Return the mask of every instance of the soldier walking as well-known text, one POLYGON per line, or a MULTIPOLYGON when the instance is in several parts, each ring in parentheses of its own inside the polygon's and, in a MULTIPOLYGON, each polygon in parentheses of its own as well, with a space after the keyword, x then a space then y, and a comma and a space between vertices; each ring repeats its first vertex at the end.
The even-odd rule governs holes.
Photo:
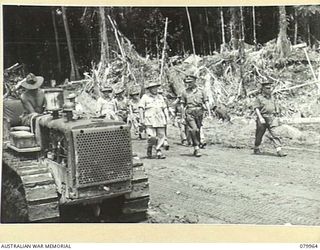
POLYGON ((278 126, 278 122, 275 118, 276 112, 277 114, 278 109, 272 96, 272 82, 266 82, 261 84, 261 93, 257 97, 255 101, 253 106, 256 114, 257 115, 256 126, 255 142, 254 147, 254 154, 263 154, 260 150, 260 146, 262 141, 263 136, 268 129, 268 133, 267 138, 270 139, 273 145, 276 149, 277 154, 279 157, 283 157, 287 155, 282 151, 282 144, 279 136, 274 129, 278 126))
POLYGON ((133 128, 135 133, 135 134, 139 136, 139 139, 142 139, 142 135, 141 134, 143 131, 142 127, 140 125, 139 102, 140 104, 140 89, 138 86, 134 86, 131 91, 130 94, 130 99, 128 104, 129 106, 129 112, 128 121, 133 128))
MULTIPOLYGON (((168 141, 167 128, 168 130, 168 122, 167 124, 166 122, 165 129, 165 139, 163 145, 163 146, 165 150, 169 150, 169 146, 170 148, 168 141)), ((167 98, 163 95, 163 89, 164 88, 160 87, 158 89, 158 94, 162 96, 166 104, 168 111, 169 114, 169 106, 167 98)), ((167 122, 169 121, 169 115, 167 118, 167 122)))
POLYGON ((186 91, 182 94, 181 99, 181 103, 186 109, 182 108, 183 116, 185 119, 188 130, 190 132, 194 149, 194 156, 198 157, 202 156, 201 155, 199 147, 201 142, 200 137, 200 131, 202 126, 204 109, 203 111, 203 104, 207 110, 210 117, 211 117, 211 112, 208 97, 204 90, 198 87, 196 83, 197 77, 193 75, 189 74, 185 77, 184 81, 186 85, 186 91))
POLYGON ((147 142, 147 157, 152 159, 152 150, 155 145, 156 155, 158 159, 164 159, 165 155, 162 154, 161 149, 166 137, 165 134, 165 127, 167 123, 168 115, 168 109, 163 96, 158 94, 158 88, 161 84, 154 82, 148 82, 145 87, 147 91, 142 97, 140 101, 139 107, 140 113, 140 123, 146 127, 146 132, 148 137, 147 142))
POLYGON ((128 115, 128 101, 124 94, 125 90, 126 89, 122 87, 115 90, 115 97, 116 109, 116 113, 120 119, 121 120, 122 120, 126 123, 127 123, 128 115))

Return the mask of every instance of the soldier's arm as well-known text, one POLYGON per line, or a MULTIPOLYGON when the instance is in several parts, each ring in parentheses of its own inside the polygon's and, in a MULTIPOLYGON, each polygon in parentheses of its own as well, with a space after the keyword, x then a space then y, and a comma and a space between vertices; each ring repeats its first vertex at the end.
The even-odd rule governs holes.
POLYGON ((263 124, 265 124, 266 123, 264 118, 262 117, 259 107, 261 107, 261 105, 260 96, 257 96, 253 103, 253 105, 252 105, 260 123, 263 124))
POLYGON ((265 124, 266 122, 264 118, 263 118, 259 109, 257 108, 255 108, 255 112, 261 124, 265 124))
POLYGON ((185 118, 185 112, 186 102, 186 98, 184 94, 183 93, 180 99, 180 104, 177 105, 180 105, 181 113, 181 117, 183 121, 185 118))

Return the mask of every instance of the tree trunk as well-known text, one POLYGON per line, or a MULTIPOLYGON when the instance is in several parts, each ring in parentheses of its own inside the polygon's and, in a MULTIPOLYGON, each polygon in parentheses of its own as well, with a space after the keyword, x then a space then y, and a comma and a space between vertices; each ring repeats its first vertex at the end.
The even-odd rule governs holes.
POLYGON ((253 30, 253 42, 255 46, 256 51, 257 49, 257 45, 256 30, 256 19, 255 12, 255 8, 253 5, 252 10, 252 14, 253 30))
POLYGON ((295 17, 295 21, 294 36, 294 42, 295 46, 297 44, 298 30, 298 19, 297 10, 295 7, 294 13, 295 17))
POLYGON ((240 24, 241 28, 241 40, 243 41, 245 40, 245 36, 244 27, 245 26, 244 22, 243 7, 240 7, 240 14, 241 26, 240 24))
POLYGON ((101 43, 100 48, 101 49, 100 62, 103 64, 101 65, 106 65, 110 58, 109 55, 109 46, 108 41, 106 24, 105 13, 104 7, 99 7, 100 21, 100 39, 101 43))
POLYGON ((230 33, 231 35, 230 42, 233 50, 237 50, 239 46, 239 33, 238 29, 239 25, 236 23, 240 23, 238 22, 237 13, 238 7, 231 7, 230 10, 231 14, 230 25, 230 33))
POLYGON ((222 40, 221 49, 220 47, 221 52, 225 51, 226 49, 226 41, 224 27, 224 23, 223 8, 220 8, 220 11, 221 25, 222 40))
POLYGON ((285 6, 279 6, 279 32, 277 40, 277 50, 279 57, 281 61, 285 59, 288 55, 290 51, 290 43, 287 37, 287 26, 288 24, 286 18, 286 13, 285 6))
POLYGON ((193 36, 192 25, 190 15, 188 9, 188 7, 186 7, 186 12, 188 19, 190 34, 192 45, 193 52, 194 56, 196 54, 195 51, 194 37, 193 36))
POLYGON ((208 28, 208 44, 209 54, 212 55, 212 51, 211 40, 211 34, 210 30, 211 32, 209 21, 208 15, 207 8, 205 8, 205 12, 206 24, 208 28))
POLYGON ((57 29, 55 15, 55 11, 53 7, 51 10, 53 26, 54 30, 55 37, 55 41, 57 57, 57 61, 58 75, 60 79, 60 77, 62 72, 61 61, 60 51, 59 42, 58 30, 57 29))
POLYGON ((62 6, 62 14, 66 35, 68 50, 70 59, 71 69, 70 76, 70 80, 72 81, 80 79, 80 75, 78 69, 74 55, 72 44, 71 37, 69 29, 68 22, 66 14, 66 10, 65 7, 62 6))
POLYGON ((307 29, 308 39, 308 44, 311 48, 311 37, 310 22, 310 17, 308 17, 307 29))

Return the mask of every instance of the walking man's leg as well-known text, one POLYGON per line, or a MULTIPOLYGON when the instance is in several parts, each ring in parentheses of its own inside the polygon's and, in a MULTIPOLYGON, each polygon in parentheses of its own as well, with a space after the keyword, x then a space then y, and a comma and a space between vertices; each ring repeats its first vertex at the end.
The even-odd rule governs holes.
POLYGON ((188 114, 186 120, 189 132, 190 132, 193 145, 194 149, 194 154, 196 157, 200 157, 201 155, 199 151, 200 139, 200 131, 198 127, 195 119, 194 116, 188 114))
POLYGON ((154 145, 155 147, 157 143, 156 132, 156 128, 150 127, 152 126, 148 126, 146 127, 147 141, 147 156, 148 158, 152 158, 152 151, 154 145))
POLYGON ((262 140, 264 134, 266 130, 266 125, 264 124, 262 124, 258 121, 256 121, 256 132, 255 137, 254 150, 254 154, 261 154, 260 147, 262 140))
POLYGON ((272 143, 276 150, 278 156, 283 157, 287 155, 287 154, 282 151, 282 143, 280 137, 276 132, 275 130, 276 126, 273 126, 272 121, 268 128, 267 127, 269 134, 266 135, 268 139, 270 139, 272 143))
POLYGON ((164 143, 166 139, 166 137, 165 128, 161 127, 157 128, 156 129, 157 142, 156 147, 157 157, 158 159, 162 159, 167 158, 162 154, 161 149, 161 148, 164 143))

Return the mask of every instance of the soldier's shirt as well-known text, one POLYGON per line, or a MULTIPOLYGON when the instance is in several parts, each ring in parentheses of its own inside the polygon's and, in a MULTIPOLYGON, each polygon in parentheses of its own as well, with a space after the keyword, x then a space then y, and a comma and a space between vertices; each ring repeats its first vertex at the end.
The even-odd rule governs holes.
POLYGON ((114 113, 116 109, 116 103, 114 99, 107 100, 101 97, 99 97, 97 101, 97 112, 102 115, 113 114, 115 114, 114 113))
POLYGON ((204 90, 198 87, 190 91, 187 90, 182 93, 181 98, 181 103, 183 103, 187 108, 202 107, 205 102, 208 101, 208 96, 204 90))
POLYGON ((130 106, 133 113, 139 113, 139 106, 140 100, 136 100, 130 99, 129 102, 129 106, 130 106))
POLYGON ((120 111, 127 112, 128 108, 128 102, 127 98, 122 98, 124 99, 120 100, 115 99, 116 106, 118 111, 120 111))
POLYGON ((262 116, 271 116, 275 114, 276 112, 276 105, 274 99, 272 98, 273 97, 267 98, 261 94, 260 95, 259 94, 254 102, 253 107, 254 109, 257 108, 259 109, 262 116))
POLYGON ((156 94, 158 95, 144 94, 141 99, 139 104, 139 108, 144 108, 145 124, 146 126, 159 127, 165 127, 166 123, 166 119, 165 115, 164 110, 167 106, 164 99, 162 95, 156 94))

